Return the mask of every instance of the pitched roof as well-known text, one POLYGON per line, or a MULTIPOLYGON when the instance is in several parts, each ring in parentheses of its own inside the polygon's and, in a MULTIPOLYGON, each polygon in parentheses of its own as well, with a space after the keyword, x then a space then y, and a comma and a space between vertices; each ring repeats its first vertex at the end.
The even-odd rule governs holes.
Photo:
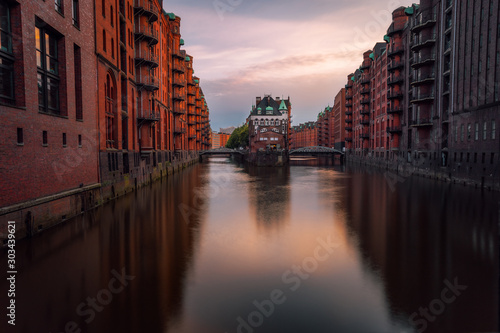
MULTIPOLYGON (((280 106, 278 104, 272 97, 268 96, 266 96, 260 101, 252 111, 251 115, 260 116, 281 116, 280 106), (259 107, 262 112, 262 114, 258 114, 259 107), (267 112, 268 110, 273 112, 269 114, 267 112)), ((285 109, 288 110, 288 108, 285 109)))

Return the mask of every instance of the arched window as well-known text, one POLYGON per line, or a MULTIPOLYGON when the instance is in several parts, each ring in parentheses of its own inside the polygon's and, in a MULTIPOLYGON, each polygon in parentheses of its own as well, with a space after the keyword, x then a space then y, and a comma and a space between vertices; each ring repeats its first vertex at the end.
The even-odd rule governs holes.
POLYGON ((262 118, 260 125, 263 126, 265 125, 265 122, 262 118))

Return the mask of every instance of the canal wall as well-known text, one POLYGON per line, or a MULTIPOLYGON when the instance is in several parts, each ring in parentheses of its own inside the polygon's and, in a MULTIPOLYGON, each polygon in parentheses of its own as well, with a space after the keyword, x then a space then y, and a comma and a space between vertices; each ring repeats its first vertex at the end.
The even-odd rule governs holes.
POLYGON ((489 190, 500 191, 500 177, 498 164, 493 167, 488 169, 466 165, 462 166, 460 163, 444 167, 435 159, 433 155, 427 156, 428 155, 412 156, 410 159, 398 158, 391 160, 369 156, 362 156, 351 154, 346 154, 345 160, 347 166, 356 165, 387 170, 389 178, 395 181, 402 180, 414 175, 439 181, 465 185, 489 190))
POLYGON ((126 169, 126 162, 129 155, 121 156, 126 159, 119 159, 111 153, 100 153, 100 160, 101 164, 100 177, 101 182, 74 189, 9 206, 0 208, 0 241, 3 246, 7 243, 8 235, 7 225, 9 221, 16 221, 15 240, 33 236, 47 229, 64 222, 76 216, 130 192, 181 171, 199 161, 198 153, 188 152, 181 154, 169 156, 165 154, 157 153, 154 156, 152 152, 145 156, 132 156, 133 167, 126 169), (116 162, 118 166, 113 165, 116 162))

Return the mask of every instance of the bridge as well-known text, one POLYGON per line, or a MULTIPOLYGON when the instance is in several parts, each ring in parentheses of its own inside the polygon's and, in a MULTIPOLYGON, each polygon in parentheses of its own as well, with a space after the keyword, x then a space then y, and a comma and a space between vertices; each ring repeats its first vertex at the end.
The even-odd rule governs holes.
POLYGON ((243 155, 244 153, 244 151, 236 150, 238 149, 220 148, 216 148, 218 149, 214 149, 202 151, 200 152, 200 156, 206 155, 204 156, 219 155, 231 155, 238 154, 243 155))
POLYGON ((313 146, 311 147, 304 147, 292 150, 290 150, 289 155, 320 155, 327 154, 338 155, 342 156, 345 154, 343 152, 332 148, 317 146, 313 146))

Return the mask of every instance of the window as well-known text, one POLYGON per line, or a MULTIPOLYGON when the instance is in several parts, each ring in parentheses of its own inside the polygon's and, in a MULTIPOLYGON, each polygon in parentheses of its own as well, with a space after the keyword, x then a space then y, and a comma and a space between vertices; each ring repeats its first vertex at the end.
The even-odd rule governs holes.
POLYGON ((470 141, 471 139, 471 134, 472 128, 470 122, 467 126, 467 140, 470 141))
POLYGON ((487 122, 484 122, 483 127, 483 140, 486 140, 487 138, 487 122))
POLYGON ((111 26, 114 26, 114 19, 113 6, 110 6, 110 20, 111 26))
POLYGON ((24 144, 23 129, 21 128, 17 128, 17 143, 18 145, 22 145, 24 144))
POLYGON ((494 140, 495 140, 496 136, 496 125, 495 120, 492 120, 491 127, 491 139, 494 140))
POLYGON ((0 18, 1 22, 0 27, 0 101, 9 104, 13 104, 14 100, 14 80, 13 82, 14 74, 14 60, 12 46, 12 36, 10 20, 10 10, 6 3, 0 3, 0 18))
POLYGON ((462 124, 461 127, 461 142, 465 141, 464 140, 464 124, 462 124))
POLYGON ((455 134, 454 132, 455 142, 459 141, 458 140, 458 125, 455 125, 455 132, 454 130, 455 134))
POLYGON ((48 144, 47 131, 43 131, 42 134, 42 145, 44 146, 48 146, 48 144))
POLYGON ((83 120, 83 116, 82 93, 82 79, 81 56, 81 51, 80 47, 75 44, 74 47, 74 67, 75 73, 74 77, 75 81, 75 96, 76 120, 83 120))
POLYGON ((107 148, 117 148, 117 133, 116 124, 117 120, 116 109, 116 86, 114 76, 113 78, 109 72, 106 78, 105 90, 106 100, 105 108, 106 118, 106 144, 107 148))
POLYGON ((55 10, 60 13, 63 14, 63 0, 55 0, 55 10))
POLYGON ((59 87, 60 78, 59 73, 58 48, 58 40, 54 34, 42 28, 36 27, 36 56, 38 72, 37 74, 38 88, 39 111, 54 114, 60 114, 59 87))
POLYGON ((476 141, 479 140, 479 124, 477 121, 475 124, 475 139, 476 141))
POLYGON ((102 16, 105 17, 106 17, 105 12, 106 12, 105 7, 106 9, 106 5, 105 1, 107 0, 102 0, 102 16))
POLYGON ((66 133, 62 133, 62 137, 63 147, 67 147, 67 140, 66 133))
POLYGON ((78 147, 81 148, 82 146, 82 137, 79 133, 78 138, 78 147))
POLYGON ((79 0, 72 0, 72 17, 73 25, 77 26, 78 28, 79 24, 79 0))
POLYGON ((113 37, 112 39, 111 37, 111 51, 112 57, 114 60, 115 56, 114 41, 113 37))
POLYGON ((104 52, 108 51, 106 49, 106 32, 103 28, 103 44, 102 48, 103 46, 103 50, 104 52))

